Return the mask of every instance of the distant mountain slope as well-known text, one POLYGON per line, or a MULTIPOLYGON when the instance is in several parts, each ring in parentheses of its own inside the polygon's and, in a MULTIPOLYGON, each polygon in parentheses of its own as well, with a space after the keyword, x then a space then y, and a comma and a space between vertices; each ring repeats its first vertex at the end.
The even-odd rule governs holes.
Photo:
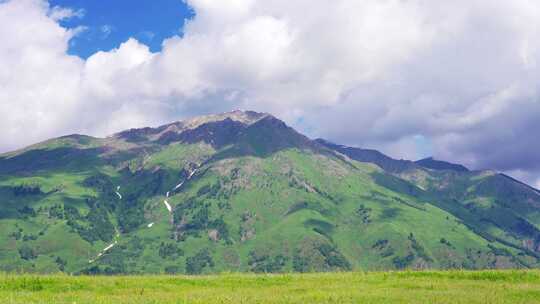
POLYGON ((384 170, 390 172, 397 173, 418 168, 418 165, 411 161, 405 160, 397 160, 389 157, 378 151, 374 150, 349 147, 332 143, 323 139, 316 139, 316 142, 329 148, 344 154, 353 159, 362 162, 372 163, 375 164, 384 170))
POLYGON ((50 140, 0 156, 0 271, 53 272, 116 274, 121 273, 187 273, 192 274, 231 271, 264 272, 442 268, 475 268, 540 267, 540 195, 537 190, 504 175, 489 171, 470 171, 461 166, 430 159, 417 162, 393 159, 377 151, 340 146, 323 140, 311 140, 271 115, 253 112, 234 111, 227 113, 199 117, 158 127, 127 130, 106 138, 72 135, 50 140))
POLYGON ((460 172, 465 172, 469 171, 465 166, 457 164, 455 164, 443 161, 436 160, 431 157, 414 162, 417 164, 425 168, 436 170, 450 170, 460 172))

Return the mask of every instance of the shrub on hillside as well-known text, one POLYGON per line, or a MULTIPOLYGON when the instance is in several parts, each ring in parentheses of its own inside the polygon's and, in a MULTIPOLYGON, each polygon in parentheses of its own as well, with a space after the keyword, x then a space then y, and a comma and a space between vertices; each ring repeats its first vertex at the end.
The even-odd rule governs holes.
POLYGON ((158 252, 159 256, 164 259, 176 259, 179 257, 184 255, 184 251, 177 245, 172 243, 169 243, 161 242, 158 252))
POLYGON ((25 260, 32 260, 38 257, 38 255, 34 249, 34 248, 31 247, 27 245, 23 245, 18 251, 21 258, 25 260))
POLYGON ((33 185, 24 184, 12 187, 13 193, 16 196, 37 195, 43 194, 42 190, 40 185, 33 184, 33 185))
POLYGON ((258 273, 267 273, 280 272, 285 265, 287 258, 280 254, 275 256, 271 256, 267 253, 262 253, 255 251, 251 251, 249 257, 248 263, 250 267, 251 271, 258 273))
POLYGON ((179 266, 175 265, 170 265, 172 266, 166 266, 164 269, 165 273, 168 274, 177 274, 181 272, 181 270, 179 266))
POLYGON ((194 256, 186 258, 186 272, 189 274, 199 274, 207 267, 212 267, 214 266, 214 262, 207 249, 204 249, 200 251, 194 256))
POLYGON ((412 262, 413 262, 415 258, 414 254, 410 253, 407 256, 403 257, 398 257, 400 256, 394 257, 394 259, 392 261, 394 265, 397 269, 404 269, 410 266, 412 262))
POLYGON ((64 271, 67 264, 67 261, 61 258, 62 257, 57 257, 55 260, 55 262, 59 268, 60 271, 64 271))
POLYGON ((26 219, 29 217, 36 217, 36 212, 33 208, 28 206, 25 206, 19 209, 18 208, 19 218, 26 219))
POLYGON ((427 262, 432 262, 433 260, 427 253, 425 249, 416 239, 413 234, 411 232, 408 238, 411 243, 411 246, 418 256, 419 257, 423 259, 427 262))
POLYGON ((326 265, 331 268, 335 268, 345 270, 350 270, 351 266, 347 259, 338 251, 336 247, 327 243, 322 243, 318 248, 319 252, 324 256, 326 265))

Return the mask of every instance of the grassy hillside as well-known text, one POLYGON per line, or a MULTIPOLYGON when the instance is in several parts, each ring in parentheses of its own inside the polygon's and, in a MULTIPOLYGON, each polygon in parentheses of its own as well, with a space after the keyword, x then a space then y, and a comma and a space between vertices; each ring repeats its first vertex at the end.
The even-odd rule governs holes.
POLYGON ((191 274, 207 274, 226 271, 265 272, 291 272, 447 268, 535 268, 540 266, 540 194, 533 189, 499 174, 464 170, 448 170, 451 166, 422 167, 418 163, 392 160, 369 151, 369 157, 363 157, 363 151, 343 150, 310 140, 271 116, 250 112, 235 112, 174 123, 160 127, 129 130, 104 139, 73 135, 52 140, 0 157, 0 269, 9 272, 100 274, 184 273, 191 274))
POLYGON ((448 271, 444 272, 392 272, 256 275, 248 274, 228 274, 208 276, 162 276, 74 277, 60 275, 42 276, 22 276, 0 275, 0 302, 5 303, 183 303, 468 303, 538 303, 540 296, 540 273, 536 271, 483 271, 475 272, 448 271))

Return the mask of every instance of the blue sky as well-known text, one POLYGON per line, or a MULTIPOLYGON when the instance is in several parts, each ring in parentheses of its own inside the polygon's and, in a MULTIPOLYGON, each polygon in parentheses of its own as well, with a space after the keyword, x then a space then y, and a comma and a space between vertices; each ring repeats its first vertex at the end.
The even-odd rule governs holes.
POLYGON ((85 58, 98 51, 108 51, 119 46, 123 42, 132 37, 149 46, 152 52, 160 51, 163 40, 174 35, 180 34, 186 18, 193 18, 193 12, 182 0, 118 0, 100 1, 78 0, 49 0, 51 7, 57 6, 71 8, 76 11, 81 10, 85 13, 82 18, 73 18, 61 22, 63 26, 70 28, 81 26, 87 28, 70 42, 69 53, 85 58))

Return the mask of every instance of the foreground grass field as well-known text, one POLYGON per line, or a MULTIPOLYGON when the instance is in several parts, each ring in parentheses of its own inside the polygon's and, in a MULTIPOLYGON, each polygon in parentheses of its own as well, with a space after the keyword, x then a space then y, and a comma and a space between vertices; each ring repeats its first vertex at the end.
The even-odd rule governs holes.
POLYGON ((0 274, 0 303, 540 303, 540 271, 534 271, 482 271, 474 272, 456 271, 346 273, 262 275, 242 274, 227 274, 211 276, 129 276, 107 277, 74 277, 61 275, 41 276, 0 274))

